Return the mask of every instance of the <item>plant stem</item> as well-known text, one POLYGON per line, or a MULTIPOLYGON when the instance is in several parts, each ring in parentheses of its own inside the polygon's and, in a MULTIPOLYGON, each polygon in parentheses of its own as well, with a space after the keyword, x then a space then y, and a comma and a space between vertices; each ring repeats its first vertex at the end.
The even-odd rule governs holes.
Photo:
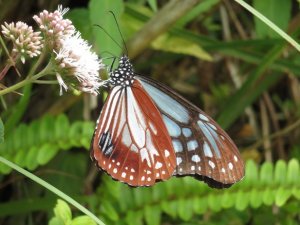
POLYGON ((69 203, 78 209, 85 214, 93 219, 97 224, 101 225, 105 225, 102 221, 97 218, 94 214, 84 207, 79 203, 61 191, 45 181, 33 174, 22 168, 0 156, 0 162, 10 167, 27 177, 44 187, 55 194, 69 203))
POLYGON ((30 73, 27 78, 20 82, 3 90, 0 91, 0 96, 7 94, 20 88, 23 87, 28 84, 31 83, 39 78, 51 73, 52 71, 52 65, 50 61, 48 64, 42 71, 35 75, 31 76, 30 77, 30 73))

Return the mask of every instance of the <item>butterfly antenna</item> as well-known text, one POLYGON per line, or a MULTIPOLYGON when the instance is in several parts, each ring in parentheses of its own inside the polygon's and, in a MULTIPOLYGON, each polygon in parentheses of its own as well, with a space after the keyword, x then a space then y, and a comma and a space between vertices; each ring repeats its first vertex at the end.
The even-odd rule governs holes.
MULTIPOLYGON (((123 49, 121 45, 106 31, 103 27, 97 24, 94 24, 94 26, 96 26, 103 30, 108 37, 110 37, 111 40, 121 49, 123 49)), ((126 49, 127 51, 127 48, 126 49)))
POLYGON ((116 17, 114 13, 112 12, 114 11, 109 11, 109 13, 111 13, 114 18, 116 25, 122 40, 126 53, 127 56, 128 54, 128 50, 123 36, 121 31, 116 17))

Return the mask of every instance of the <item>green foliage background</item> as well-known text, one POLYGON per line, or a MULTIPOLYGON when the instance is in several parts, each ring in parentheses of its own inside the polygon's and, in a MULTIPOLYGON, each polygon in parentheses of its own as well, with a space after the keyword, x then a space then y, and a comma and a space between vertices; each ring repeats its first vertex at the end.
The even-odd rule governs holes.
MULTIPOLYGON (((213 116, 230 134, 237 143, 246 162, 246 175, 244 180, 227 190, 214 190, 191 178, 174 178, 150 188, 131 188, 113 180, 105 174, 98 171, 90 160, 88 151, 96 120, 106 94, 104 89, 97 102, 98 106, 94 110, 88 96, 76 96, 68 92, 60 98, 57 86, 28 85, 21 90, 22 96, 12 94, 1 98, 0 143, 0 155, 31 171, 83 204, 107 224, 180 224, 184 225, 201 224, 249 224, 253 225, 276 224, 300 224, 300 178, 299 161, 300 157, 299 128, 295 124, 299 123, 300 85, 299 80, 300 62, 299 53, 284 42, 272 31, 233 1, 203 0, 189 12, 177 20, 174 26, 164 32, 145 49, 141 49, 137 57, 133 59, 136 71, 146 74, 172 87, 213 116), (223 34, 224 30, 229 31, 230 35, 223 34), (231 70, 232 66, 237 70, 236 74, 231 70)), ((13 1, 0 8, 1 22, 23 20, 33 24, 31 16, 44 9, 52 11, 61 3, 71 8, 67 15, 100 56, 120 55, 122 51, 101 29, 97 29, 92 25, 99 24, 113 36, 114 40, 122 45, 122 41, 115 22, 107 11, 111 10, 115 13, 126 41, 139 36, 138 31, 170 1, 142 0, 91 0, 84 4, 74 1, 55 1, 39 3, 27 1, 23 11, 18 10, 23 1, 13 1)), ((52 225, 71 224, 95 224, 91 219, 74 210, 45 189, 16 173, 4 164, 0 164, 0 224, 48 224, 52 225)), ((287 0, 252 0, 252 5, 298 41, 299 31, 299 6, 297 1, 287 0)), ((18 79, 13 69, 5 79, 5 84, 10 85, 18 79)), ((17 65, 21 73, 26 72, 28 68, 17 65)), ((105 63, 110 66, 111 60, 105 59, 105 63)), ((6 62, 1 60, 1 69, 6 62)))

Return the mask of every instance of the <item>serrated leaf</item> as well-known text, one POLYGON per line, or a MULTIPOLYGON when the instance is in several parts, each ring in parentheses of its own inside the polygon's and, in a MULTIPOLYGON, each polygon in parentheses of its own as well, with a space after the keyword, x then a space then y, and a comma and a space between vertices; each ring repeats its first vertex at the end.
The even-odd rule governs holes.
POLYGON ((1 118, 0 119, 0 143, 1 145, 4 141, 4 125, 1 118))
POLYGON ((24 167, 26 164, 26 160, 23 160, 27 157, 26 156, 28 153, 22 149, 18 149, 20 150, 16 153, 14 160, 15 163, 21 167, 24 167))
POLYGON ((182 199, 182 197, 179 201, 178 208, 178 214, 180 218, 184 221, 189 221, 192 217, 194 212, 193 209, 193 204, 192 200, 188 199, 182 199))
POLYGON ((287 183, 292 185, 293 184, 297 184, 299 180, 300 176, 299 171, 299 162, 295 159, 291 159, 288 164, 287 173, 287 183))
MULTIPOLYGON (((291 0, 254 0, 253 3, 254 8, 260 12, 266 17, 276 24, 278 27, 284 30, 288 27, 289 20, 291 15, 291 0)), ((255 24, 256 32, 257 36, 261 38, 264 37, 271 37, 275 38, 279 35, 276 33, 266 25, 266 24, 256 17, 255 18, 255 24)))
POLYGON ((221 203, 219 203, 223 206, 222 207, 226 209, 227 208, 229 208, 233 206, 234 204, 234 200, 235 200, 233 195, 231 195, 233 194, 227 191, 225 191, 223 195, 221 197, 221 203))
POLYGON ((37 159, 38 164, 43 165, 44 165, 50 161, 57 153, 59 149, 58 148, 57 146, 46 143, 46 144, 41 147, 38 152, 37 159))
POLYGON ((257 208, 261 206, 262 202, 262 198, 260 193, 255 189, 255 188, 251 190, 250 196, 249 198, 250 204, 252 207, 253 208, 257 208))
POLYGON ((193 199, 193 206, 195 213, 199 214, 203 214, 207 211, 208 205, 207 197, 197 198, 197 197, 193 199))
POLYGON ((88 216, 79 216, 75 218, 74 218, 70 224, 71 225, 97 225, 95 221, 91 218, 88 216))
POLYGON ((278 160, 276 163, 275 167, 274 178, 275 182, 278 184, 283 184, 281 185, 285 184, 287 173, 287 168, 286 163, 282 160, 278 160))
POLYGON ((81 145, 80 141, 82 134, 82 123, 81 121, 77 121, 75 122, 74 122, 70 128, 69 133, 69 139, 72 145, 78 147, 82 146, 81 145))
POLYGON ((69 224, 71 222, 72 218, 72 213, 70 208, 67 203, 62 200, 58 199, 57 202, 56 207, 55 205, 54 212, 55 216, 63 220, 65 224, 69 224))
POLYGON ((117 221, 119 220, 119 216, 116 210, 115 209, 111 204, 111 203, 108 202, 104 202, 102 205, 102 212, 105 213, 106 217, 113 221, 117 221))
POLYGON ((241 189, 236 195, 236 201, 235 199, 236 203, 235 206, 237 210, 242 211, 248 206, 249 202, 249 195, 248 193, 244 193, 241 189))
POLYGON ((65 225, 64 221, 60 218, 55 217, 53 218, 49 221, 49 225, 65 225))
POLYGON ((147 205, 144 210, 144 214, 145 220, 147 225, 158 225, 160 224, 161 216, 161 211, 159 207, 160 206, 151 206, 151 207, 147 205))
POLYGON ((190 55, 204 60, 211 61, 212 59, 210 55, 197 44, 191 41, 184 39, 180 37, 165 34, 160 36, 153 41, 151 45, 154 49, 161 50, 174 53, 190 55))
POLYGON ((258 171, 257 166, 253 160, 248 160, 246 163, 245 173, 245 177, 246 177, 245 181, 243 182, 245 186, 251 186, 252 184, 257 182, 258 180, 258 171))
POLYGON ((269 162, 265 162, 262 166, 260 170, 260 178, 261 184, 266 185, 268 185, 272 183, 273 181, 273 164, 269 162))
POLYGON ((38 166, 37 159, 37 157, 36 159, 39 149, 39 147, 34 146, 32 147, 31 147, 25 157, 27 158, 23 159, 26 161, 26 166, 29 170, 33 170, 38 166))
POLYGON ((280 207, 283 206, 290 197, 292 194, 292 190, 283 188, 284 187, 280 187, 276 192, 275 199, 275 204, 280 207))
POLYGON ((268 205, 269 206, 273 204, 274 200, 274 193, 271 189, 267 187, 262 193, 262 197, 264 204, 268 205))
POLYGON ((40 137, 40 141, 44 143, 45 142, 50 141, 52 140, 54 136, 54 132, 53 132, 55 128, 54 123, 55 122, 53 117, 46 115, 48 116, 44 116, 40 121, 39 132, 40 137))
POLYGON ((178 213, 177 207, 178 209, 178 205, 177 201, 173 200, 174 201, 164 201, 161 203, 161 207, 163 211, 164 212, 173 218, 176 218, 177 216, 177 211, 178 213))
POLYGON ((64 114, 60 114, 57 118, 56 116, 55 123, 55 138, 59 140, 60 139, 63 137, 65 137, 66 133, 69 129, 70 123, 69 125, 69 121, 66 115, 64 114))
POLYGON ((208 197, 208 204, 211 210, 215 212, 217 212, 221 210, 221 205, 218 201, 218 197, 219 196, 215 195, 215 193, 210 193, 208 197))
POLYGON ((142 215, 141 211, 129 211, 126 213, 126 217, 125 220, 128 225, 142 225, 144 224, 142 218, 143 220, 143 213, 142 215))

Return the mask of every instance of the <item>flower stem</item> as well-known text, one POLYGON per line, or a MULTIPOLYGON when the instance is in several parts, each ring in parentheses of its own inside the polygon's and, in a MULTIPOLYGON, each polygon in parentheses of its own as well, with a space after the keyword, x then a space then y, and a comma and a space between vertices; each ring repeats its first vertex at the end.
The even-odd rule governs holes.
POLYGON ((51 73, 52 71, 52 67, 51 60, 46 67, 40 72, 35 75, 31 76, 29 75, 27 78, 20 82, 3 90, 0 91, 0 96, 2 96, 9 93, 14 91, 25 86, 26 85, 35 81, 41 77, 45 76, 46 75, 51 73))

